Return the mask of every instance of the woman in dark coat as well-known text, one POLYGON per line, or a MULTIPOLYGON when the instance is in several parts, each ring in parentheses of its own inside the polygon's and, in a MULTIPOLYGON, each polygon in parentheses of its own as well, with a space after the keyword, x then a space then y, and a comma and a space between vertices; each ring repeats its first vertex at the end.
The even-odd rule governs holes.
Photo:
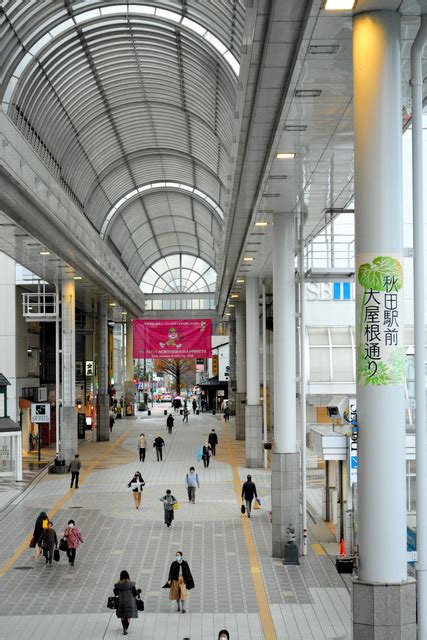
POLYGON ((44 520, 48 521, 48 517, 45 512, 41 512, 37 518, 35 524, 33 535, 33 539, 35 543, 35 559, 37 560, 42 551, 41 547, 38 544, 42 536, 43 532, 43 522, 44 520))
POLYGON ((177 611, 186 612, 184 605, 187 598, 187 590, 190 590, 194 588, 194 582, 188 563, 183 559, 183 555, 181 551, 177 551, 175 561, 171 563, 167 585, 170 586, 169 599, 177 601, 177 611), (182 605, 180 610, 180 600, 182 605))
POLYGON ((120 574, 120 580, 114 586, 114 595, 119 596, 118 605, 116 611, 116 617, 121 618, 123 629, 123 635, 128 635, 128 630, 131 618, 138 618, 138 611, 136 601, 136 597, 141 593, 141 589, 136 589, 135 583, 131 581, 127 571, 123 570, 120 574))

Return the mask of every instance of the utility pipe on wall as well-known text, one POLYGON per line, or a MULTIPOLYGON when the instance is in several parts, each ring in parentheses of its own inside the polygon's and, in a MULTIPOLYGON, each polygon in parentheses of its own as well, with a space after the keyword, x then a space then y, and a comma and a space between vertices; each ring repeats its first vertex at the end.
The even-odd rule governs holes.
POLYGON ((416 481, 417 563, 417 605, 419 638, 423 640, 427 639, 427 444, 425 398, 425 344, 424 329, 425 321, 424 288, 425 284, 424 273, 425 266, 424 253, 424 230, 425 226, 423 196, 423 92, 422 55, 427 36, 427 14, 422 14, 421 24, 411 50, 412 133, 413 217, 414 281, 414 329, 415 363, 416 441, 416 481))
MULTIPOLYGON (((263 380, 263 442, 267 443, 267 376, 266 331, 266 291, 265 280, 262 283, 262 352, 263 380)), ((267 451, 264 447, 264 468, 267 468, 268 464, 267 457, 267 451)))
POLYGON ((299 310, 300 314, 300 391, 301 413, 301 480, 302 490, 301 494, 302 498, 302 543, 301 547, 303 556, 307 556, 307 492, 306 449, 306 364, 305 341, 305 277, 304 254, 304 230, 305 214, 303 209, 300 214, 299 249, 299 294, 300 306, 299 310))

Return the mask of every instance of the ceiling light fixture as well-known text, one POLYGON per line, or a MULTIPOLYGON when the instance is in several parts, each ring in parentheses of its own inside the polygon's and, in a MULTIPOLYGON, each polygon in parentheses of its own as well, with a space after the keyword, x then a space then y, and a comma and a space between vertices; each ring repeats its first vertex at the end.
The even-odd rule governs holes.
POLYGON ((252 262, 254 258, 250 256, 246 256, 242 259, 246 262, 252 262))
POLYGON ((295 125, 287 124, 289 125, 285 125, 283 130, 289 132, 305 132, 307 129, 307 125, 295 125))
POLYGON ((268 224, 268 222, 264 221, 259 221, 255 223, 255 226, 260 227, 266 227, 268 224))
POLYGON ((304 97, 318 97, 321 95, 322 91, 319 89, 296 89, 294 92, 294 96, 303 98, 304 97))
POLYGON ((233 304, 228 304, 229 309, 230 308, 234 308, 236 306, 233 304))
POLYGON ((39 254, 42 256, 47 256, 52 254, 48 251, 42 250, 44 251, 40 251, 39 254))
POLYGON ((312 55, 331 55, 335 54, 339 50, 340 46, 339 44, 327 44, 323 45, 310 45, 308 48, 308 53, 312 55))
POLYGON ((120 312, 123 314, 121 315, 127 315, 127 312, 125 311, 120 312))
POLYGON ((237 279, 236 282, 240 284, 244 283, 245 281, 244 279, 240 278, 241 279, 237 279))
POLYGON ((239 295, 235 293, 233 294, 231 294, 230 298, 233 299, 235 299, 239 297, 239 295))
POLYGON ((77 280, 82 280, 82 276, 74 276, 74 280, 79 281, 77 280))
MULTIPOLYGON (((278 152, 276 155, 276 159, 282 160, 285 159, 291 159, 295 158, 295 153, 293 152, 278 152)), ((263 194, 266 195, 268 194, 263 194)))
POLYGON ((114 302, 112 302, 110 303, 109 304, 110 307, 115 307, 116 305, 116 303, 114 302))
POLYGON ((233 315, 229 312, 225 313, 225 316, 229 316, 233 315))
POLYGON ((355 8, 356 0, 324 0, 322 8, 329 11, 351 11, 355 8))
POLYGON ((282 174, 279 174, 275 175, 270 175, 268 179, 269 180, 284 180, 288 178, 288 175, 282 174))

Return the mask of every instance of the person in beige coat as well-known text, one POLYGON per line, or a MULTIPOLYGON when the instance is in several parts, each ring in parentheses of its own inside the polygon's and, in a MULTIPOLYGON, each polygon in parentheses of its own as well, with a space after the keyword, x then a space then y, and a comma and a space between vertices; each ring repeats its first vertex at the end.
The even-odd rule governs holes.
POLYGON ((145 461, 146 447, 146 442, 145 435, 141 432, 138 443, 139 452, 139 456, 140 462, 144 462, 145 461))

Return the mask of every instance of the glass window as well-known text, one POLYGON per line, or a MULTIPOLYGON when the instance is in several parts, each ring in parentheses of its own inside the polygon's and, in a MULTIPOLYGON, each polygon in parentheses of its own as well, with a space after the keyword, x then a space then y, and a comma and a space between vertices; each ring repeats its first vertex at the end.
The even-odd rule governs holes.
POLYGON ((217 274, 215 270, 205 261, 190 255, 182 254, 175 254, 159 260, 149 268, 142 278, 140 286, 144 293, 169 293, 167 292, 186 293, 215 292, 217 274))

